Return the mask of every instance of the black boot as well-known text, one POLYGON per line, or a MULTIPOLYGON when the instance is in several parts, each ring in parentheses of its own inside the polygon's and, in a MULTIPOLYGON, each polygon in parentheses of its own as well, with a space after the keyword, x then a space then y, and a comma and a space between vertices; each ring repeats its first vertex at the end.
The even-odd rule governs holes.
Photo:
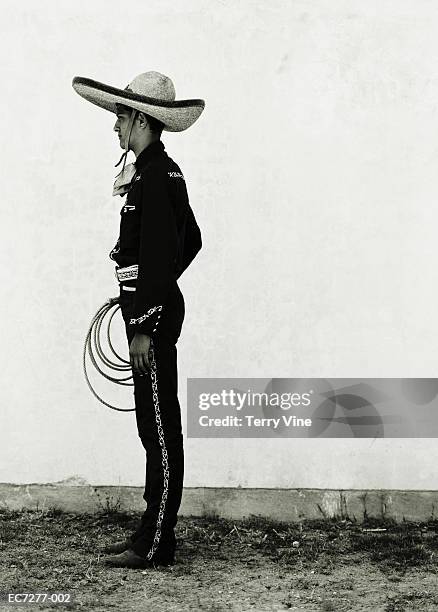
POLYGON ((104 561, 105 564, 114 567, 124 567, 132 569, 137 569, 154 568, 158 566, 167 566, 175 564, 173 555, 164 557, 154 555, 150 561, 143 557, 136 554, 133 550, 129 549, 120 554, 107 557, 104 561))
POLYGON ((106 545, 99 548, 99 552, 106 554, 119 554, 129 549, 133 542, 131 538, 124 539, 126 540, 116 542, 112 544, 106 545))

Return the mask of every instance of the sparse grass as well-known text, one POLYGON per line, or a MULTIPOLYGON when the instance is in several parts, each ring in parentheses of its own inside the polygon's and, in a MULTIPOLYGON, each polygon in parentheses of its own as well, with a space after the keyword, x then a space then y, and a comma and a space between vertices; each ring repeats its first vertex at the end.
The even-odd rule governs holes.
POLYGON ((415 589, 406 593, 387 597, 387 601, 384 610, 386 612, 404 612, 408 610, 438 610, 438 594, 436 593, 425 591, 420 588, 419 589, 415 589))
MULTIPOLYGON (((374 572, 386 581, 388 592, 382 591, 381 602, 388 612, 403 610, 408 604, 419 610, 429 602, 438 601, 438 593, 431 592, 427 597, 419 590, 401 591, 409 571, 421 571, 424 580, 436 580, 438 537, 438 523, 435 519, 424 523, 397 523, 380 519, 361 524, 348 520, 323 519, 295 524, 285 524, 254 517, 239 522, 205 516, 200 518, 180 518, 177 529, 178 549, 176 566, 155 573, 154 586, 147 597, 155 597, 157 607, 164 600, 167 605, 150 609, 181 610, 177 592, 189 583, 197 586, 190 598, 192 609, 207 610, 239 610, 234 605, 235 595, 225 596, 229 592, 242 597, 248 592, 253 594, 245 605, 256 610, 269 610, 268 602, 275 596, 285 610, 295 606, 299 600, 312 603, 322 610, 351 610, 359 579, 366 580, 374 572), (204 597, 202 588, 207 589, 210 595, 204 597), (365 531, 378 528, 385 531, 365 531), (326 593, 326 584, 332 589, 326 593)), ((55 507, 44 510, 19 512, 0 509, 0 561, 4 569, 0 570, 1 590, 19 590, 30 586, 34 588, 74 590, 78 593, 78 601, 69 608, 94 611, 111 609, 111 601, 118 601, 120 606, 113 609, 132 612, 135 608, 120 603, 126 591, 139 597, 145 588, 141 572, 107 569, 101 564, 96 545, 119 539, 136 527, 139 515, 119 512, 117 504, 103 503, 100 511, 94 515, 66 513, 55 507)))
POLYGON ((96 496, 97 504, 101 513, 111 515, 109 514, 114 514, 118 515, 121 514, 121 506, 122 500, 120 496, 120 492, 116 497, 108 493, 102 493, 99 489, 95 487, 94 492, 96 496))
MULTIPOLYGON (((302 563, 314 562, 323 557, 329 564, 335 556, 338 563, 344 559, 350 564, 352 555, 364 553, 371 562, 375 562, 386 569, 393 568, 403 569, 418 566, 436 568, 436 552, 438 545, 438 532, 436 520, 422 523, 403 523, 399 524, 392 520, 376 519, 360 524, 344 519, 311 520, 296 524, 273 523, 264 519, 253 518, 234 525, 236 534, 247 541, 249 533, 252 546, 269 555, 275 560, 291 563, 298 561, 302 563), (366 531, 378 528, 385 531, 366 531)), ((220 522, 215 529, 218 534, 220 522)), ((226 522, 221 525, 227 529, 226 522)))

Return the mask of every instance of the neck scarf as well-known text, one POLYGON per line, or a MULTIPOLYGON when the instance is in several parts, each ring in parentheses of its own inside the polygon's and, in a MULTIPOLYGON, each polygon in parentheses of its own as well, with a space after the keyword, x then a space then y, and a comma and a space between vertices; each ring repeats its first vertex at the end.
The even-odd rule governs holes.
POLYGON ((113 189, 113 196, 119 195, 121 196, 128 192, 131 186, 132 179, 135 177, 136 169, 134 162, 125 166, 129 148, 129 143, 133 125, 137 111, 133 109, 128 123, 125 141, 125 150, 115 167, 119 166, 123 159, 123 166, 121 171, 115 178, 113 189))

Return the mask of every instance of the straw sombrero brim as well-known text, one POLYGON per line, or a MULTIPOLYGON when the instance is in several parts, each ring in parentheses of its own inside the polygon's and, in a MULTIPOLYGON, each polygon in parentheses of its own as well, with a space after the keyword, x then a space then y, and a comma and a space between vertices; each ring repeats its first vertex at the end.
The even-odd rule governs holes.
POLYGON ((90 102, 113 113, 117 113, 116 104, 121 104, 146 113, 162 122, 166 131, 177 132, 187 129, 199 118, 205 106, 204 100, 198 99, 167 101, 147 97, 125 89, 119 89, 91 79, 77 76, 73 78, 72 86, 79 95, 90 102))

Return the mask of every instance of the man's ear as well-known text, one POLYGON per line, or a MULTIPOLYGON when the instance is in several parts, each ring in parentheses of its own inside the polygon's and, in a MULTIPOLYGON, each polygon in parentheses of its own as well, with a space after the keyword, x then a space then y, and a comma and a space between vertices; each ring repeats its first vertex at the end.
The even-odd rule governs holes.
POLYGON ((146 128, 148 126, 148 122, 146 116, 143 112, 140 111, 138 114, 138 118, 139 124, 142 129, 146 128))

